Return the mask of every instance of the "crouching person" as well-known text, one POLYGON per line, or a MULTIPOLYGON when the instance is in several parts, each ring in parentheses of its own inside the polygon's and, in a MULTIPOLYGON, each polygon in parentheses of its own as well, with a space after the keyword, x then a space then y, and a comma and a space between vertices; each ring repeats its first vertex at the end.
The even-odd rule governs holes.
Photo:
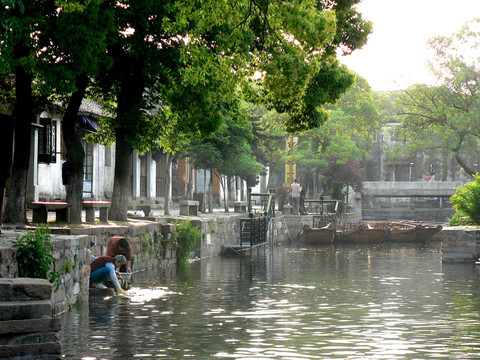
POLYGON ((91 263, 91 270, 90 279, 92 286, 97 288, 106 289, 107 287, 102 283, 109 279, 113 284, 115 288, 118 293, 123 295, 127 295, 126 291, 122 289, 117 278, 116 273, 116 269, 122 265, 126 264, 126 258, 122 255, 118 255, 114 257, 104 255, 95 258, 91 263))

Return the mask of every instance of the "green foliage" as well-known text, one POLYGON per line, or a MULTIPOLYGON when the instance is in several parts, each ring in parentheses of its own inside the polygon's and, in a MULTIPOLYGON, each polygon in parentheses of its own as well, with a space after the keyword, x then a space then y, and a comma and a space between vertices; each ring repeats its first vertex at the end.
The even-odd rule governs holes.
MULTIPOLYGON (((302 182, 306 184, 304 180, 311 179, 314 187, 319 185, 321 181, 325 182, 333 198, 340 199, 342 186, 351 185, 358 188, 364 179, 358 164, 365 158, 373 143, 373 134, 380 129, 387 119, 380 117, 379 106, 379 100, 363 77, 357 76, 355 85, 349 89, 340 99, 336 105, 329 107, 329 119, 319 128, 301 134, 296 151, 286 155, 286 161, 297 162, 297 177, 302 178, 302 182)), ((318 194, 322 189, 314 189, 314 193, 318 194)))
POLYGON ((142 251, 142 261, 147 261, 149 257, 155 256, 160 261, 163 257, 168 241, 164 238, 162 234, 156 231, 155 231, 152 238, 150 234, 146 232, 141 235, 142 251))
POLYGON ((456 211, 455 215, 450 220, 450 225, 480 225, 480 176, 478 173, 473 175, 474 179, 472 182, 465 183, 456 189, 456 193, 450 197, 450 201, 453 205, 456 211))
POLYGON ((59 275, 58 273, 52 270, 52 266, 55 262, 55 259, 52 254, 53 247, 51 241, 50 230, 47 226, 36 228, 35 232, 29 231, 22 237, 18 236, 15 242, 12 246, 18 248, 17 253, 17 259, 20 277, 40 278, 49 280, 52 283, 58 279, 59 275))
POLYGON ((196 227, 192 226, 191 222, 187 219, 186 221, 176 224, 176 228, 172 234, 172 240, 176 253, 177 260, 179 263, 183 263, 187 262, 190 254, 197 241, 201 239, 201 234, 200 230, 196 227))

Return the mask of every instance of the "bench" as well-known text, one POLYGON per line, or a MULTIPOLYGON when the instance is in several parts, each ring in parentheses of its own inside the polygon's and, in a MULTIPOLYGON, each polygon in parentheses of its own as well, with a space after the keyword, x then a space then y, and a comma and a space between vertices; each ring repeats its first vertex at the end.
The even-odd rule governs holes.
POLYGON ((85 209, 86 217, 86 223, 95 223, 95 212, 98 208, 100 213, 99 216, 100 221, 104 222, 108 222, 108 211, 111 204, 109 201, 95 200, 83 200, 83 208, 85 209))
POLYGON ((61 221, 68 222, 69 218, 69 210, 70 204, 66 202, 60 201, 39 201, 35 202, 30 202, 29 206, 33 211, 33 223, 48 223, 48 211, 55 211, 56 215, 56 222, 61 221))
POLYGON ((189 215, 197 216, 198 212, 199 201, 189 200, 181 200, 180 203, 180 215, 191 216, 189 215))
POLYGON ((237 202, 233 202, 234 212, 239 213, 243 213, 247 212, 247 210, 248 202, 246 201, 235 201, 237 202))

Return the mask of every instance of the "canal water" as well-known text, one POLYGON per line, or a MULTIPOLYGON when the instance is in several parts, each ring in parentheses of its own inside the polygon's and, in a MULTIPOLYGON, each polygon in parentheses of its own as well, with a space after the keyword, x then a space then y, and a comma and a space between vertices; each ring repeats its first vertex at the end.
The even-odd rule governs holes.
POLYGON ((424 245, 381 245, 304 247, 292 245, 257 251, 249 257, 217 257, 201 260, 182 268, 173 266, 157 271, 134 273, 130 298, 91 299, 89 304, 74 309, 63 316, 62 344, 65 358, 76 359, 297 359, 480 359, 480 271, 473 265, 442 264, 440 243, 424 245))

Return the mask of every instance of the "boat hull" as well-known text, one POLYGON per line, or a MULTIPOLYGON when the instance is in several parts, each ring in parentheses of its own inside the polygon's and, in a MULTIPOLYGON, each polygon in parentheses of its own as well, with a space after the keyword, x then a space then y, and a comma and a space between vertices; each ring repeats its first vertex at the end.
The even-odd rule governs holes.
POLYGON ((344 231, 338 239, 337 242, 340 243, 371 243, 382 242, 386 240, 388 236, 388 232, 383 229, 350 229, 344 231))
POLYGON ((331 244, 334 242, 336 234, 336 228, 328 226, 321 228, 311 228, 305 225, 300 236, 300 242, 308 244, 331 244))

